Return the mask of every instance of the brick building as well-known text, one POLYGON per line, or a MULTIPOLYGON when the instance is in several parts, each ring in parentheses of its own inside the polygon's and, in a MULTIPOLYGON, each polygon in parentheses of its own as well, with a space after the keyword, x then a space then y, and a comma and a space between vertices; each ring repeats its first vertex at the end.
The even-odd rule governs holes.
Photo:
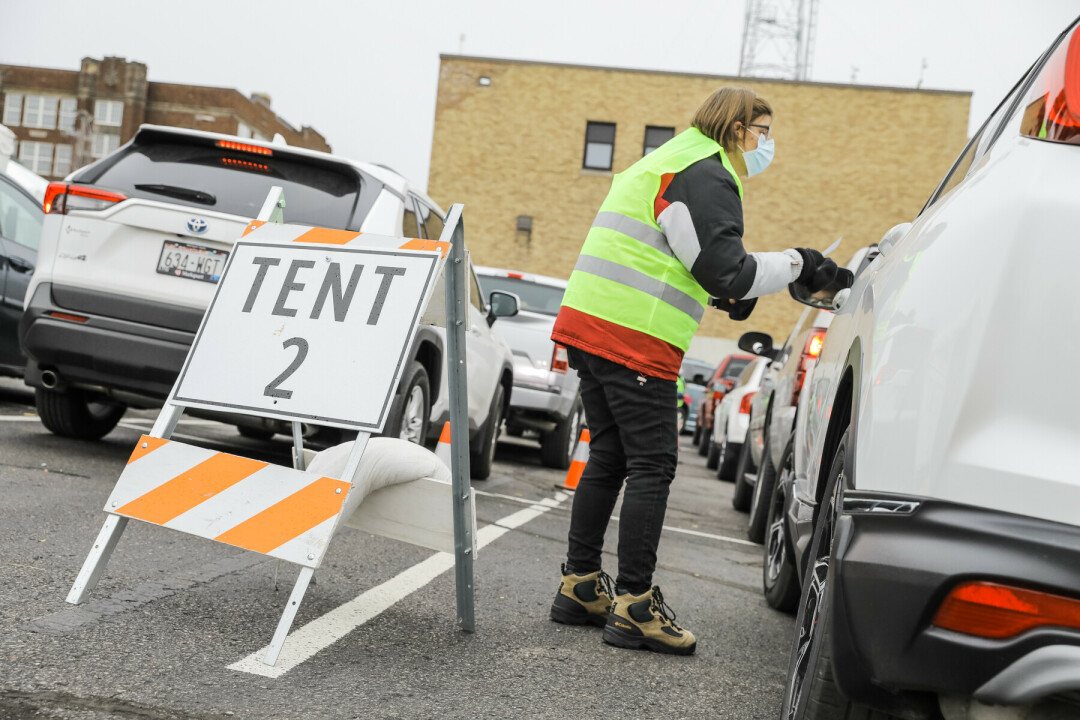
MULTIPOLYGON (((845 240, 835 257, 844 263, 857 248, 876 241, 893 225, 913 218, 966 142, 971 93, 696 75, 443 55, 441 61, 428 193, 442 205, 464 202, 468 244, 477 263, 567 278, 613 175, 674 134, 686 129, 695 109, 716 88, 728 83, 748 87, 770 101, 775 111, 776 157, 768 171, 745 182, 745 245, 749 251, 781 250, 793 246, 826 247, 841 235, 845 240)), ((734 324, 718 311, 707 312, 698 335, 733 339, 750 328, 765 331, 782 340, 803 308, 785 295, 762 298, 749 321, 734 324)))
POLYGON ((271 110, 269 95, 255 93, 249 98, 234 89, 149 82, 146 65, 119 57, 107 57, 103 60, 84 58, 78 71, 7 65, 0 65, 0 122, 16 133, 16 158, 25 166, 48 178, 62 178, 72 170, 108 154, 132 137, 141 123, 167 125, 265 139, 281 134, 290 145, 325 151, 331 150, 324 137, 309 126, 296 130, 271 110))

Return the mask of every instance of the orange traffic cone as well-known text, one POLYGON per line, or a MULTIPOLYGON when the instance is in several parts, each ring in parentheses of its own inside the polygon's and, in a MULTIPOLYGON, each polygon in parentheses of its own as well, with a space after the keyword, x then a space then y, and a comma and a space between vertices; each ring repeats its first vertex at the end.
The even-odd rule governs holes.
POLYGON ((450 421, 444 423, 435 453, 438 458, 443 461, 447 468, 451 468, 451 430, 450 421))
POLYGON ((555 485, 556 488, 568 490, 576 490, 589 456, 589 450, 590 434, 588 429, 583 429, 580 438, 578 446, 575 451, 567 476, 563 485, 555 485))

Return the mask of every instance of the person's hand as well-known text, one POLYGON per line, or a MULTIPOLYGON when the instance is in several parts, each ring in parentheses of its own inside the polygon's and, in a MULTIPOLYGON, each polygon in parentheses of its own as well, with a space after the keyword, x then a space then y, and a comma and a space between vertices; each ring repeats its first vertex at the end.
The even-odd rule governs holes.
POLYGON ((723 298, 710 298, 709 305, 724 311, 728 313, 731 319, 737 321, 742 321, 748 318, 756 305, 757 298, 738 300, 723 298))
POLYGON ((818 292, 826 287, 837 277, 838 267, 834 261, 824 257, 820 251, 808 248, 794 248, 802 258, 802 268, 800 274, 793 283, 804 286, 812 293, 818 292))

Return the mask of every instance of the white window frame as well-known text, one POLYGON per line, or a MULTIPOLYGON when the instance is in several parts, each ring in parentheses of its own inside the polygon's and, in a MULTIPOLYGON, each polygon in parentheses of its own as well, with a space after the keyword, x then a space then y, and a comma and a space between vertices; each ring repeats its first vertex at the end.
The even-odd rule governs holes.
POLYGON ((7 126, 12 127, 17 127, 21 125, 22 117, 22 108, 24 96, 20 93, 12 93, 10 92, 5 95, 5 101, 3 110, 2 123, 7 126))
POLYGON ((78 102, 77 98, 69 97, 64 98, 60 98, 57 128, 63 131, 74 132, 76 129, 78 113, 78 102))
POLYGON ((96 100, 94 108, 94 124, 99 127, 122 127, 123 117, 124 102, 116 100, 96 100))
POLYGON ((24 100, 23 121, 23 127, 42 129, 56 129, 59 98, 55 96, 27 95, 24 100))
POLYGON ((119 147, 120 139, 118 135, 110 133, 94 133, 92 137, 91 156, 94 160, 104 157, 114 151, 119 147))
POLYGON ((19 162, 26 167, 39 175, 46 176, 52 175, 53 143, 25 141, 20 142, 19 157, 19 162))
POLYGON ((72 168, 73 150, 72 145, 66 144, 55 144, 53 168, 52 175, 62 177, 70 173, 72 168))

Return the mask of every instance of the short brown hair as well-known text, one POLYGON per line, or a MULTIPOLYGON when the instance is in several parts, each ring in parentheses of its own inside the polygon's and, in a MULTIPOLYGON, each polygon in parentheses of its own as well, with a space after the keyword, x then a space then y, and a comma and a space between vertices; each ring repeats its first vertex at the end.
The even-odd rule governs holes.
POLYGON ((736 132, 733 126, 736 121, 741 121, 744 127, 755 118, 765 115, 772 115, 772 108, 768 102, 749 89, 737 87, 721 87, 712 93, 702 104, 694 114, 692 125, 724 147, 729 153, 735 149, 737 142, 736 132))

